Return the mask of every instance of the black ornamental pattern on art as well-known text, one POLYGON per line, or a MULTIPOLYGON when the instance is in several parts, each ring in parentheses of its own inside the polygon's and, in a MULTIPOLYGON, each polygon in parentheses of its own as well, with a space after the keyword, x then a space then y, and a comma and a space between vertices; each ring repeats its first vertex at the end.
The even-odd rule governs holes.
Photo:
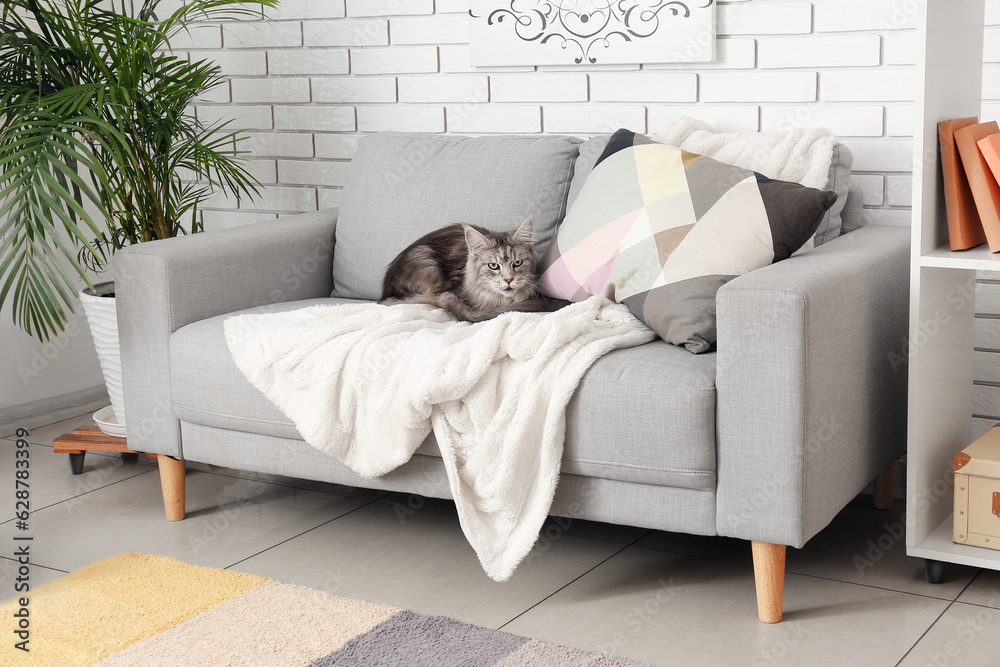
POLYGON ((485 15, 475 15, 471 9, 468 13, 474 18, 486 18, 488 25, 502 27, 511 25, 516 37, 524 42, 557 43, 562 49, 576 49, 580 54, 572 60, 576 63, 598 64, 601 50, 611 48, 617 42, 630 42, 651 37, 661 28, 662 20, 691 18, 691 6, 700 9, 710 7, 715 0, 704 0, 705 4, 695 4, 679 0, 563 0, 541 1, 510 0, 508 7, 494 10, 485 15))

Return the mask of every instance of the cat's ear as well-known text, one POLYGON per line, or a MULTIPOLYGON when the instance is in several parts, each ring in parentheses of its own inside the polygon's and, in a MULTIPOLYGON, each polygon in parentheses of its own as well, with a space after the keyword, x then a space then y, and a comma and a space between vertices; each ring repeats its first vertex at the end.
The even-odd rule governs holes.
POLYGON ((530 246, 532 242, 533 228, 534 221, 533 218, 529 216, 526 220, 524 220, 514 233, 512 238, 515 243, 519 245, 525 245, 530 246))
POLYGON ((490 247, 490 241, 486 236, 471 226, 463 224, 467 244, 472 254, 477 257, 490 247))

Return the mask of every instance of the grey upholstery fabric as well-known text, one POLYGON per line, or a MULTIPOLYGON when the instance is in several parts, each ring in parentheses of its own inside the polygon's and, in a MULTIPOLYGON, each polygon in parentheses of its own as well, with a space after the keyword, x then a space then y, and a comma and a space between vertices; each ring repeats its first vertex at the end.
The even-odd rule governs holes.
MULTIPOLYGON (((817 246, 841 234, 843 211, 848 202, 849 186, 849 179, 853 162, 853 155, 845 145, 837 143, 834 148, 826 189, 832 190, 838 194, 837 200, 827 212, 814 237, 817 246)), ((571 207, 579 193, 587 177, 607 145, 611 135, 598 135, 581 144, 575 164, 574 174, 568 195, 567 210, 571 207)), ((858 224, 851 229, 862 226, 858 224)))
MULTIPOLYGON (((712 354, 696 356, 660 340, 638 347, 615 351, 599 359, 586 373, 567 410, 567 429, 562 470, 569 473, 626 481, 706 490, 715 488, 715 362, 712 354)), ((294 425, 243 377, 230 356, 224 339, 223 322, 234 313, 201 320, 182 328, 170 337, 171 383, 174 411, 183 422, 232 430, 247 431, 288 439, 300 439, 294 425)), ((342 299, 320 299, 255 307, 250 312, 275 312, 325 303, 342 303, 342 299)), ((418 453, 441 457, 432 435, 418 453)))
POLYGON ((848 199, 849 187, 849 178, 852 170, 853 160, 853 155, 847 147, 842 144, 836 143, 833 150, 826 188, 837 193, 838 197, 827 213, 820 225, 814 237, 817 247, 841 235, 843 211, 848 199))
POLYGON ((496 231, 513 230, 527 217, 534 216, 534 239, 538 256, 543 253, 565 213, 565 202, 580 139, 562 136, 513 136, 467 137, 396 133, 382 133, 364 138, 352 162, 350 177, 343 193, 333 272, 335 296, 375 300, 380 297, 385 268, 401 250, 428 232, 452 223, 473 223, 496 231))
POLYGON ((845 205, 841 214, 842 220, 841 234, 843 235, 865 226, 866 222, 864 218, 863 207, 863 192, 859 185, 851 185, 845 205))
MULTIPOLYGON (((379 478, 363 480, 337 460, 326 456, 299 440, 222 429, 182 422, 181 427, 186 449, 191 460, 242 470, 307 479, 442 498, 451 498, 445 470, 440 458, 418 455, 399 468, 379 478)), ((562 472, 551 510, 552 515, 711 536, 715 530, 715 492, 579 476, 562 472)), ((543 531, 539 543, 542 547, 551 538, 543 531)), ((402 512, 410 511, 409 506, 400 506, 402 512)))
POLYGON ((575 161, 573 177, 567 199, 567 210, 573 205, 587 178, 599 159, 611 138, 610 134, 593 136, 580 145, 578 155, 575 161))
POLYGON ((718 533, 724 535, 800 547, 834 517, 838 511, 904 451, 906 415, 906 364, 894 360, 907 333, 908 291, 908 228, 877 226, 860 229, 810 252, 745 275, 727 284, 718 294, 718 533))
POLYGON ((256 305, 328 295, 331 288, 333 237, 338 213, 336 208, 253 225, 133 245, 117 253, 114 262, 118 319, 129 442, 135 450, 181 456, 179 431, 170 389, 169 338, 173 332, 191 322, 256 305))
POLYGON ((438 457, 416 455, 404 465, 381 477, 368 479, 362 478, 336 459, 326 455, 298 438, 284 438, 254 432, 236 431, 181 421, 181 428, 185 445, 185 454, 190 460, 242 470, 314 480, 389 491, 402 491, 433 497, 451 497, 443 464, 438 457))
POLYGON ((236 366, 225 342, 223 324, 226 319, 237 314, 282 312, 316 305, 340 303, 359 303, 353 300, 327 298, 266 304, 247 310, 238 311, 199 321, 182 328, 171 337, 170 345, 171 365, 171 383, 175 413, 181 420, 228 429, 253 432, 285 438, 302 439, 292 423, 280 410, 249 383, 236 366))
MULTIPOLYGON (((595 363, 571 404, 567 427, 567 456, 552 512, 565 516, 800 546, 903 451, 905 431, 906 366, 898 356, 907 328, 909 230, 867 226, 799 256, 737 278, 718 293, 719 353, 696 356, 661 343, 615 352, 595 363)), ((135 246, 119 253, 115 265, 130 444, 137 449, 242 469, 446 497, 448 483, 431 441, 405 467, 382 479, 361 481, 345 467, 302 442, 284 417, 236 374, 221 338, 221 320, 233 311, 301 306, 276 304, 326 297, 331 291, 336 210, 135 246)), ((843 213, 844 221, 861 220, 860 198, 853 187, 843 213)), ((385 233, 375 216, 357 241, 385 233)), ((448 188, 432 196, 465 198, 466 194, 448 188)), ((405 162, 388 155, 382 170, 405 162)))

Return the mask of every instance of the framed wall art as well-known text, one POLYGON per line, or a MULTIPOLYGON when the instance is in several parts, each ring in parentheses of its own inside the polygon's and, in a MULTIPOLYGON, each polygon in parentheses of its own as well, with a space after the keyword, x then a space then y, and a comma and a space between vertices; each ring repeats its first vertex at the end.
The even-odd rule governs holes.
POLYGON ((715 59, 715 0, 470 0, 470 40, 471 62, 473 66, 546 65, 581 65, 710 62, 715 59))

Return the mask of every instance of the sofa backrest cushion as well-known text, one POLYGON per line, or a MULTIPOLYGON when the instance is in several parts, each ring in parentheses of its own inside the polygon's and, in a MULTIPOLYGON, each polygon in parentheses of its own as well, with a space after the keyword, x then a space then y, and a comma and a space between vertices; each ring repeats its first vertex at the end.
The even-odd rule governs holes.
POLYGON ((850 184, 848 194, 844 207, 841 213, 842 226, 841 229, 841 236, 864 226, 869 222, 865 219, 863 206, 864 196, 862 188, 856 184, 850 184))
POLYGON ((406 246, 431 231, 461 221, 497 231, 514 229, 529 216, 534 216, 534 239, 537 255, 542 256, 565 214, 567 196, 580 139, 562 136, 508 136, 470 137, 401 133, 380 133, 363 138, 351 165, 350 176, 344 189, 336 232, 333 267, 334 297, 379 299, 385 268, 406 246))
MULTIPOLYGON (((819 245, 842 234, 843 218, 849 212, 844 210, 848 203, 849 181, 853 163, 853 155, 846 146, 838 142, 834 146, 825 186, 812 184, 814 186, 834 191, 838 198, 827 212, 814 237, 815 245, 819 245)), ((587 177, 604 150, 611 135, 599 135, 588 140, 581 146, 576 163, 573 181, 569 192, 567 209, 573 204, 587 177)), ((757 171, 763 170, 752 161, 744 163, 731 162, 737 166, 757 171)), ((855 229, 862 226, 862 222, 852 220, 848 229, 855 229)), ((712 153, 688 148, 681 143, 681 147, 711 157, 712 153)), ((773 174, 764 172, 766 176, 779 178, 773 174)), ((722 158, 717 158, 724 162, 729 162, 722 158)))

